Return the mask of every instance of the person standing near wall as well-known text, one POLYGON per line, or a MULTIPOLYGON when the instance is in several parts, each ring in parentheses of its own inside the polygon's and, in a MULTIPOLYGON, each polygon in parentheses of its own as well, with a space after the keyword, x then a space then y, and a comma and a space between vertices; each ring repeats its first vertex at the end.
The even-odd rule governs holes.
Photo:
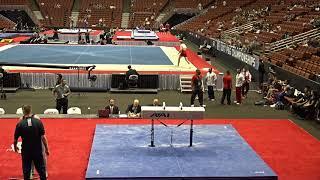
POLYGON ((224 105, 225 96, 226 98, 227 96, 227 104, 230 105, 231 105, 231 99, 232 83, 232 77, 230 73, 230 71, 226 71, 226 73, 223 78, 223 93, 221 101, 221 104, 224 105))
POLYGON ((54 88, 53 93, 53 94, 56 99, 56 108, 59 112, 60 114, 62 108, 63 111, 63 114, 67 114, 68 106, 68 97, 71 93, 70 89, 65 79, 63 79, 61 84, 58 85, 54 88))
POLYGON ((206 77, 205 76, 205 80, 208 90, 208 97, 210 101, 215 101, 214 86, 216 86, 217 75, 212 71, 212 68, 209 68, 209 72, 208 70, 206 77))
POLYGON ((262 59, 260 59, 258 70, 259 76, 259 81, 260 91, 262 92, 263 83, 264 83, 265 68, 264 63, 262 59))
POLYGON ((201 73, 202 72, 198 69, 197 68, 196 73, 192 78, 191 83, 192 90, 191 103, 191 107, 195 107, 194 106, 195 97, 198 96, 199 100, 200 106, 205 107, 205 105, 203 103, 203 93, 204 89, 203 84, 201 73))
POLYGON ((235 103, 238 105, 242 103, 242 87, 244 82, 244 78, 243 74, 242 74, 240 69, 237 69, 236 82, 235 87, 236 85, 236 99, 235 103))

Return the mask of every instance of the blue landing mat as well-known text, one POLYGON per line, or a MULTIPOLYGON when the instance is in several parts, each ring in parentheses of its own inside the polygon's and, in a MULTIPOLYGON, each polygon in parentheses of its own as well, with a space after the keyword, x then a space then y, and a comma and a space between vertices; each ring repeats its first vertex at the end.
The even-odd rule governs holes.
POLYGON ((150 46, 146 47, 124 46, 92 46, 70 45, 19 45, 0 52, 0 62, 19 63, 56 64, 122 64, 129 65, 127 64, 144 65, 172 65, 172 63, 168 57, 163 51, 160 47, 152 47, 150 46))
POLYGON ((220 125, 194 126, 194 146, 189 148, 189 126, 171 127, 170 128, 159 125, 155 125, 155 143, 156 147, 147 147, 150 143, 150 126, 142 125, 119 126, 113 125, 97 125, 86 174, 86 179, 166 179, 170 178, 177 179, 255 179, 273 180, 278 178, 273 171, 253 150, 231 125, 220 125))

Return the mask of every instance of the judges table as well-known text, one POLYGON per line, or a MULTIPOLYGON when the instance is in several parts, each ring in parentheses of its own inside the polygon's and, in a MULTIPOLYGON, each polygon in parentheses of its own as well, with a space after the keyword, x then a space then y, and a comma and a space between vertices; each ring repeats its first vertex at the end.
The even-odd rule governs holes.
POLYGON ((154 141, 154 121, 156 120, 158 121, 165 126, 168 126, 159 120, 164 119, 179 119, 184 120, 183 122, 177 125, 177 127, 178 127, 185 123, 185 122, 190 120, 190 136, 189 143, 190 148, 192 146, 193 138, 193 121, 196 120, 203 119, 204 117, 205 108, 203 107, 183 107, 181 106, 177 107, 167 106, 169 107, 163 106, 142 106, 141 109, 141 115, 143 119, 151 119, 151 142, 150 146, 155 148, 154 141))

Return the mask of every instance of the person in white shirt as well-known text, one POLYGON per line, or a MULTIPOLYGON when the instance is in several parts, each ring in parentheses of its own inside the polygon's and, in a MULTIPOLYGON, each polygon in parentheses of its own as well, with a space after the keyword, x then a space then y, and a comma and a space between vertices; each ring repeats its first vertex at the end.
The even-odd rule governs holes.
POLYGON ((177 65, 178 67, 180 63, 180 59, 183 57, 184 57, 187 63, 190 64, 187 58, 187 52, 186 54, 187 48, 186 44, 185 44, 181 41, 180 49, 179 52, 178 65, 177 65))
POLYGON ((208 97, 210 101, 214 101, 215 100, 214 89, 213 91, 214 86, 216 86, 217 75, 212 71, 212 68, 210 68, 206 75, 205 80, 208 90, 208 97))
POLYGON ((249 90, 252 77, 251 73, 250 73, 248 68, 246 69, 247 68, 243 68, 242 73, 244 77, 244 82, 242 86, 242 95, 245 99, 246 98, 249 90))
POLYGON ((235 103, 238 105, 241 104, 242 96, 241 89, 242 91, 242 86, 244 81, 244 77, 243 74, 242 74, 240 69, 237 69, 236 82, 236 99, 235 103))

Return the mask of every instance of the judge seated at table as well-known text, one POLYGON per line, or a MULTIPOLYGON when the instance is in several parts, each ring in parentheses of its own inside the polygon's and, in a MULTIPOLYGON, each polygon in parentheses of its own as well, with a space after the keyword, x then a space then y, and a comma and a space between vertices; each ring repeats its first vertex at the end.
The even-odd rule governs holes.
POLYGON ((160 103, 158 99, 154 99, 152 104, 148 105, 151 106, 160 106, 160 103))
POLYGON ((109 111, 109 114, 119 114, 119 110, 118 106, 115 105, 115 100, 114 99, 110 99, 109 101, 109 105, 104 108, 109 111))
POLYGON ((131 88, 129 87, 137 87, 138 79, 139 74, 138 73, 134 68, 133 70, 130 64, 128 67, 128 71, 126 72, 126 76, 125 78, 127 86, 127 87, 131 88))
POLYGON ((133 103, 134 104, 129 105, 126 111, 126 112, 128 115, 128 117, 135 118, 139 118, 141 114, 141 107, 139 103, 139 100, 137 99, 135 99, 133 103))

